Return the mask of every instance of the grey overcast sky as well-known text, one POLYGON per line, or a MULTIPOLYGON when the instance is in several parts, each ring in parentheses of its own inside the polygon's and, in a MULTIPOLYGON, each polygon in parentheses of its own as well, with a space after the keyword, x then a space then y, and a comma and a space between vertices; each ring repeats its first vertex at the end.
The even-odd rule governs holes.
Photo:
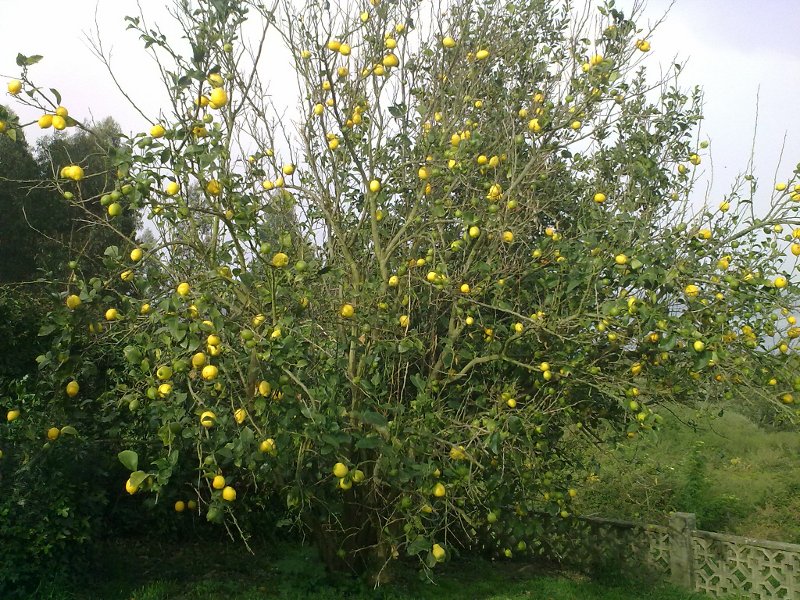
MULTIPOLYGON (((782 166, 777 172, 777 181, 787 180, 800 158, 800 0, 677 0, 667 19, 652 37, 652 49, 646 63, 656 77, 660 64, 666 68, 674 59, 689 61, 682 80, 684 86, 699 84, 705 89, 705 116, 701 137, 711 140, 714 182, 709 201, 713 206, 727 190, 735 174, 745 169, 750 153, 756 109, 756 97, 760 93, 758 134, 756 140, 756 172, 762 179, 762 190, 769 193, 785 135, 786 143, 782 166)), ((104 68, 91 53, 85 38, 93 30, 96 16, 106 46, 113 48, 114 68, 121 82, 148 115, 157 116, 162 93, 148 56, 134 33, 125 31, 124 16, 139 11, 134 0, 0 0, 0 76, 13 76, 18 72, 14 60, 17 52, 44 55, 45 59, 31 70, 36 80, 62 91, 64 104, 79 118, 113 116, 126 131, 140 130, 147 125, 117 92, 104 68)), ((164 25, 170 23, 164 6, 172 0, 139 0, 149 20, 164 25)), ((670 4, 670 0, 649 0, 642 25, 659 19, 670 4)), ((291 94, 292 85, 273 86, 273 93, 291 94)), ((272 52, 285 56, 274 38, 271 42, 272 52)), ((629 8, 633 0, 617 0, 618 7, 629 8)), ((702 166, 710 173, 711 160, 705 160, 702 166)), ((21 116, 32 119, 39 116, 22 111, 21 116)), ((286 63, 281 60, 270 60, 272 66, 286 63)), ((28 137, 33 138, 40 132, 31 130, 28 137)))

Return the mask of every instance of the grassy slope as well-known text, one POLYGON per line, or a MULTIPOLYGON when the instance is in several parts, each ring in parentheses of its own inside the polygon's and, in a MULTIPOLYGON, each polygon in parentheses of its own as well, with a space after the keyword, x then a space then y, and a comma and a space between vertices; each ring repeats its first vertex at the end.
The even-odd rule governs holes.
POLYGON ((670 510, 697 512, 701 528, 760 538, 800 543, 800 524, 795 517, 800 511, 800 464, 796 461, 800 452, 800 436, 792 432, 779 432, 762 429, 740 414, 728 411, 721 416, 674 408, 674 414, 662 410, 665 420, 661 431, 623 445, 612 453, 596 453, 600 467, 595 471, 600 480, 589 484, 581 495, 581 512, 600 516, 635 519, 664 523, 670 510))
POLYGON ((518 600, 534 598, 544 600, 702 600, 701 596, 685 593, 669 587, 613 580, 593 582, 571 573, 547 571, 540 567, 511 562, 495 564, 480 560, 466 560, 441 566, 437 571, 435 583, 423 580, 412 567, 399 570, 391 584, 373 591, 354 579, 328 580, 312 549, 296 545, 259 546, 255 555, 250 555, 239 545, 224 541, 216 542, 157 545, 144 540, 137 544, 128 541, 102 548, 104 564, 91 574, 91 583, 65 585, 49 584, 38 590, 35 597, 44 600, 86 600, 100 598, 107 600, 253 600, 267 598, 298 600, 305 598, 323 600, 345 599, 416 600, 430 599, 443 600, 518 600))

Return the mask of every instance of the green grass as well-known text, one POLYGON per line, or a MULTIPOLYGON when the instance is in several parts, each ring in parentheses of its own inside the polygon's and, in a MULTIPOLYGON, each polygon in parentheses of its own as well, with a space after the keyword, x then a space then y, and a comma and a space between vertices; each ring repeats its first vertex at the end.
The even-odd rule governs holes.
POLYGON ((354 578, 340 577, 332 579, 327 576, 313 549, 304 546, 284 544, 255 546, 255 555, 248 554, 241 545, 228 541, 177 543, 168 545, 146 540, 125 541, 100 547, 98 554, 104 558, 82 580, 67 584, 49 584, 41 586, 33 597, 42 600, 206 600, 306 599, 331 600, 418 600, 430 599, 443 600, 642 600, 704 600, 704 596, 683 592, 667 586, 628 581, 618 577, 594 582, 584 576, 540 565, 517 562, 492 562, 475 559, 463 559, 439 566, 432 582, 410 565, 395 564, 391 582, 375 590, 354 578))
POLYGON ((800 439, 795 432, 777 431, 760 427, 741 414, 728 410, 720 415, 718 408, 709 407, 704 412, 676 406, 659 411, 665 418, 660 431, 623 444, 614 452, 596 452, 598 481, 581 491, 580 513, 665 524, 669 511, 697 512, 700 528, 759 538, 800 543, 800 522, 795 518, 800 510, 800 467, 795 458, 800 452, 800 439), (692 455, 696 448, 703 466, 694 482, 690 481, 692 455))

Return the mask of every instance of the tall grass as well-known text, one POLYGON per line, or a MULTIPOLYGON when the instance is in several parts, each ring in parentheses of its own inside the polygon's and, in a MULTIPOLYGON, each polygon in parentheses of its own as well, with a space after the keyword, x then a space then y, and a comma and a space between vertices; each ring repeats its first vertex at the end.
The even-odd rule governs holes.
POLYGON ((591 450, 597 466, 582 493, 579 508, 585 514, 640 520, 657 523, 665 523, 671 510, 697 513, 700 528, 754 537, 800 543, 800 522, 796 519, 800 506, 800 463, 796 460, 800 452, 800 436, 792 432, 771 430, 757 425, 740 413, 707 407, 697 410, 674 406, 662 411, 664 422, 660 431, 622 444, 612 451, 591 450))

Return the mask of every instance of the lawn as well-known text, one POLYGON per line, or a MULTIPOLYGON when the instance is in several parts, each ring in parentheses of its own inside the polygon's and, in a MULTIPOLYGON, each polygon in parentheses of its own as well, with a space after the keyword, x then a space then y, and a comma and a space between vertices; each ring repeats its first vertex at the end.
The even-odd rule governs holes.
POLYGON ((357 599, 406 600, 416 599, 457 600, 467 599, 504 600, 540 599, 546 600, 701 600, 706 597, 681 591, 668 586, 631 582, 619 576, 593 581, 584 576, 550 566, 515 562, 496 563, 479 559, 459 560, 437 568, 433 582, 427 579, 411 566, 397 568, 392 582, 374 590, 354 578, 328 578, 313 548, 282 543, 256 545, 252 556, 239 544, 225 541, 174 543, 169 544, 139 540, 127 540, 99 547, 97 555, 102 557, 85 577, 69 584, 48 582, 35 591, 35 597, 42 600, 163 600, 170 599, 191 600, 322 599, 357 599))

